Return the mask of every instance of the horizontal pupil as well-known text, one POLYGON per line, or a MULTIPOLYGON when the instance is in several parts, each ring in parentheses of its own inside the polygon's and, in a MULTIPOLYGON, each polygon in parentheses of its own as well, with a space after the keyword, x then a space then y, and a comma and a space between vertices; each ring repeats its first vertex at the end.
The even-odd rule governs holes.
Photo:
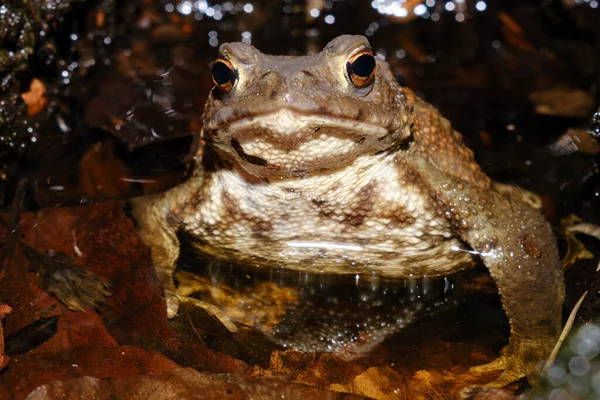
POLYGON ((224 85, 232 81, 233 72, 225 63, 221 62, 217 62, 213 64, 212 72, 213 78, 218 85, 224 85))
POLYGON ((370 76, 373 71, 375 67, 375 60, 373 56, 367 54, 363 54, 354 60, 352 64, 352 72, 357 75, 361 77, 366 77, 370 76))

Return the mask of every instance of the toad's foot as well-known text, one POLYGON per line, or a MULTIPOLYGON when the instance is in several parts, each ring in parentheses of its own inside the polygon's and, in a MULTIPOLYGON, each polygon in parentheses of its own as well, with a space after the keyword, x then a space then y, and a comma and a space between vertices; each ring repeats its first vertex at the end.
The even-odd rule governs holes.
POLYGON ((502 371, 501 375, 495 380, 485 385, 489 387, 503 387, 512 383, 522 378, 526 377, 531 385, 535 385, 539 380, 539 375, 532 360, 541 360, 547 352, 545 346, 540 346, 540 343, 532 343, 520 346, 517 350, 513 350, 511 345, 506 346, 502 351, 502 355, 489 363, 469 368, 469 372, 473 374, 484 374, 497 371, 502 371))
POLYGON ((493 388, 494 387, 503 387, 526 376, 528 372, 517 369, 509 369, 510 359, 506 356, 501 356, 489 363, 469 368, 470 373, 478 375, 498 371, 503 371, 497 379, 485 385, 493 388))
POLYGON ((180 297, 171 290, 165 289, 164 293, 165 297, 166 309, 168 319, 173 319, 178 313, 180 305, 180 297))
POLYGON ((204 311, 213 318, 217 320, 229 331, 233 333, 237 333, 238 329, 234 322, 218 307, 214 305, 197 299, 192 297, 182 296, 174 294, 170 295, 165 291, 167 310, 167 317, 171 319, 177 316, 180 306, 189 306, 200 309, 204 311))
POLYGON ((521 396, 516 396, 510 393, 504 389, 485 387, 486 386, 470 386, 472 387, 463 388, 455 397, 456 399, 465 400, 522 400, 525 398, 521 396))

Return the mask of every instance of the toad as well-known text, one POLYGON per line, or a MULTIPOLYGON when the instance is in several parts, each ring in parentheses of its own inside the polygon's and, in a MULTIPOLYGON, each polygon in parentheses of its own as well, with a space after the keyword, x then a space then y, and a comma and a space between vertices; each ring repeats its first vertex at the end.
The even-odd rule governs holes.
POLYGON ((223 43, 212 68, 214 87, 203 111, 203 145, 197 155, 197 167, 191 179, 167 192, 134 200, 133 212, 143 242, 149 247, 158 278, 164 286, 168 318, 176 315, 179 303, 172 277, 180 251, 179 232, 183 232, 203 254, 243 265, 336 275, 347 274, 396 279, 415 277, 442 277, 484 262, 497 286, 511 327, 509 343, 494 362, 473 368, 473 372, 504 371, 492 385, 500 387, 522 377, 534 377, 536 365, 548 355, 561 329, 561 312, 564 296, 564 280, 554 236, 541 214, 512 195, 499 194, 474 160, 472 151, 463 144, 462 137, 436 109, 397 84, 386 62, 375 57, 366 37, 344 35, 330 42, 319 54, 297 57, 266 55, 246 43, 223 43))

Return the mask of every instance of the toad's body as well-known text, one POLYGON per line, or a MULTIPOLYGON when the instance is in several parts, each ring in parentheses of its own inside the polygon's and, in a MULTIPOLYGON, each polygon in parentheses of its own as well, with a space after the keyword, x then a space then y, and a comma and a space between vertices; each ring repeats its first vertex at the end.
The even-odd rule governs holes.
POLYGON ((413 170, 390 154, 359 158, 345 169, 327 174, 292 180, 278 180, 267 183, 251 183, 235 171, 224 169, 213 174, 197 192, 185 193, 190 203, 185 205, 181 219, 184 229, 196 239, 196 246, 206 253, 260 266, 277 266, 323 273, 376 273, 386 277, 402 277, 428 275, 444 275, 471 262, 472 255, 451 249, 464 247, 453 233, 445 219, 439 219, 437 213, 424 200, 423 186, 413 170))
POLYGON ((169 315, 175 315, 178 304, 171 277, 179 252, 178 231, 185 231, 203 253, 264 268, 276 267, 330 274, 376 274, 384 278, 445 275, 475 264, 474 253, 483 260, 499 288, 511 326, 511 339, 504 356, 480 370, 505 369, 497 385, 533 373, 535 364, 547 354, 559 332, 564 288, 556 245, 547 222, 531 207, 492 191, 490 180, 482 173, 461 138, 435 109, 398 86, 384 61, 374 59, 365 37, 344 35, 329 43, 319 55, 301 57, 266 56, 250 45, 239 43, 223 45, 212 72, 216 87, 207 103, 203 119, 206 145, 194 178, 164 194, 135 201, 134 213, 144 242, 150 246, 158 275, 164 284, 169 315))

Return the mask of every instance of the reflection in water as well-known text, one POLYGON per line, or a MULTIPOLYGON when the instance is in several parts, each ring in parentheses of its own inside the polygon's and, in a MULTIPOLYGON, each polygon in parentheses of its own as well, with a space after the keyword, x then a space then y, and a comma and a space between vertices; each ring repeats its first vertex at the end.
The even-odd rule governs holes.
POLYGON ((600 395, 600 326, 590 323, 571 332, 557 360, 547 369, 546 378, 530 396, 531 400, 556 399, 597 399, 600 395))
MULTIPOLYGON (((183 271, 178 274, 180 295, 190 295, 219 308, 229 318, 237 323, 248 325, 263 332, 272 340, 283 347, 310 352, 331 352, 347 360, 363 356, 387 338, 416 320, 442 311, 457 304, 462 297, 460 280, 458 276, 446 278, 415 278, 386 281, 373 274, 360 274, 344 276, 309 273, 270 268, 265 270, 235 265, 215 259, 205 262, 200 261, 192 254, 183 254, 180 260, 180 267, 193 273, 183 271)), ((350 245, 335 243, 291 242, 300 246, 343 246, 345 250, 350 245)))
POLYGON ((286 312, 269 335, 282 346, 306 351, 333 352, 347 360, 362 356, 374 348, 386 338, 413 322, 417 318, 431 314, 448 305, 448 298, 454 294, 453 283, 443 279, 433 282, 426 278, 388 284, 360 285, 358 280, 356 286, 306 286, 302 288, 297 303, 288 305, 286 312))
POLYGON ((233 15, 239 12, 244 12, 248 14, 252 13, 254 10, 254 5, 249 2, 233 2, 229 1, 223 2, 193 1, 186 0, 179 2, 170 2, 165 5, 165 11, 170 13, 176 11, 183 15, 194 15, 195 20, 201 20, 206 17, 219 21, 227 14, 233 15))
MULTIPOLYGON (((465 15, 467 12, 467 2, 464 0, 446 0, 442 1, 436 0, 373 0, 370 5, 381 14, 386 15, 403 20, 411 20, 417 17, 428 19, 430 18, 435 21, 439 20, 441 12, 454 12, 456 21, 461 22, 465 21, 465 15)), ((484 12, 487 8, 487 3, 483 0, 475 1, 474 9, 479 12, 484 12)))

